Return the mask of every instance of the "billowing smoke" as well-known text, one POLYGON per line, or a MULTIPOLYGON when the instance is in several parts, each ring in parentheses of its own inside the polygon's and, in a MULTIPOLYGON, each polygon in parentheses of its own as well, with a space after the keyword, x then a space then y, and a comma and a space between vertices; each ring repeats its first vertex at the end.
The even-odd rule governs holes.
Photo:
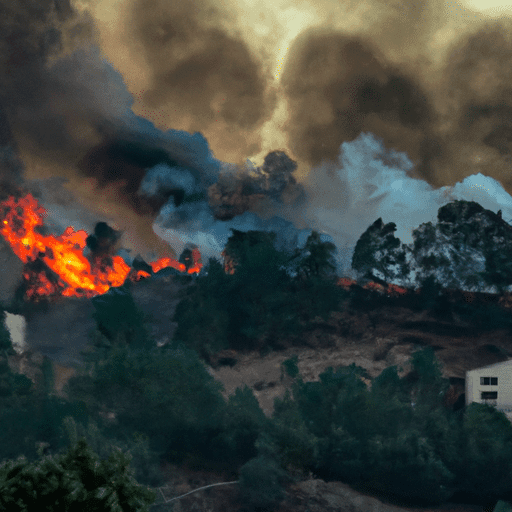
POLYGON ((325 160, 336 160, 341 142, 354 140, 362 131, 370 131, 385 139, 385 143, 414 157, 420 155, 432 116, 431 108, 425 93, 417 82, 398 68, 388 63, 375 46, 361 37, 349 36, 338 31, 315 29, 302 34, 293 44, 282 75, 282 83, 288 99, 290 114, 286 127, 290 147, 300 160, 314 166, 325 160))
POLYGON ((99 220, 122 234, 115 244, 107 236, 109 251, 123 247, 146 258, 179 254, 189 244, 196 244, 206 257, 219 254, 232 229, 276 230, 282 247, 298 243, 314 228, 336 241, 346 269, 356 237, 379 216, 408 230, 431 215, 452 192, 444 186, 469 187, 470 180, 492 178, 503 185, 502 193, 510 192, 512 90, 509 85, 512 54, 510 18, 493 21, 453 3, 449 9, 441 0, 336 2, 303 0, 291 6, 284 0, 257 4, 195 0, 181 4, 156 0, 118 0, 113 8, 111 1, 27 0, 23 2, 0 1, 0 182, 2 195, 22 188, 33 189, 49 213, 49 229, 59 233, 68 225, 91 232, 99 220))

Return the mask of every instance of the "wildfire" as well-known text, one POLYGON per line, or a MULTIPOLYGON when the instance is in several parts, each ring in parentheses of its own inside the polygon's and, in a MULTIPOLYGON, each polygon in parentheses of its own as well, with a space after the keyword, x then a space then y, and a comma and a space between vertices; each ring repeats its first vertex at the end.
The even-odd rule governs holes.
MULTIPOLYGON (((402 287, 392 284, 387 284, 387 288, 382 285, 374 282, 369 282, 362 287, 369 290, 376 291, 381 294, 385 293, 390 296, 395 296, 405 295, 410 291, 406 288, 402 287)), ((352 285, 356 285, 358 281, 348 278, 344 277, 337 280, 337 285, 342 287, 348 291, 352 285)))
MULTIPOLYGON (((83 253, 86 243, 87 233, 82 230, 76 231, 70 226, 59 236, 50 235, 46 236, 39 233, 36 228, 43 226, 43 220, 48 214, 29 193, 17 201, 13 196, 0 204, 0 233, 10 245, 14 253, 27 265, 23 274, 28 283, 27 298, 34 298, 47 295, 80 296, 90 297, 107 292, 110 287, 121 286, 127 277, 135 281, 149 277, 150 273, 143 271, 133 271, 120 256, 108 256, 94 259, 92 263, 83 253), (56 275, 49 275, 46 271, 45 266, 56 275)), ((195 248, 191 253, 191 259, 188 266, 172 258, 162 258, 150 264, 154 273, 168 266, 190 274, 199 272, 202 266, 199 251, 195 248)))

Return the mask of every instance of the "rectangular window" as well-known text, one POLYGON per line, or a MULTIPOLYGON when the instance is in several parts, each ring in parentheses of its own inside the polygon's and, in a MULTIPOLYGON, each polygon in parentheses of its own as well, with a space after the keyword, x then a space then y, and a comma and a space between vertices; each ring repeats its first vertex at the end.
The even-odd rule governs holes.
POLYGON ((491 385, 497 385, 498 383, 498 378, 496 377, 492 377, 490 378, 491 382, 491 385))
POLYGON ((481 399, 484 400, 496 400, 497 398, 497 393, 496 391, 493 391, 489 392, 481 392, 481 399))
POLYGON ((480 385, 497 385, 498 383, 498 378, 496 377, 480 377, 480 385))

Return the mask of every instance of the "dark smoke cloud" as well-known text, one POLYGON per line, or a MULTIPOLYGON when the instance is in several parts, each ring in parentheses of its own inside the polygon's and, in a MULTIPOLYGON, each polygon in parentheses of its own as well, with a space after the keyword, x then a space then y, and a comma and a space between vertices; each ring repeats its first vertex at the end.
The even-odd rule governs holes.
MULTIPOLYGON (((271 113, 274 104, 267 91, 269 79, 260 62, 241 38, 222 29, 222 18, 230 16, 209 0, 194 0, 186 3, 161 0, 136 0, 131 3, 126 24, 131 28, 125 43, 142 55, 150 79, 148 87, 142 94, 142 100, 146 108, 169 111, 178 119, 185 117, 190 119, 188 131, 209 131, 220 123, 225 123, 229 128, 223 136, 232 137, 236 135, 235 130, 253 130, 259 127, 271 113)), ((256 148, 252 145, 248 150, 254 152, 256 148)))
POLYGON ((69 180, 68 186, 75 193, 69 208, 78 200, 105 219, 131 230, 130 240, 141 251, 140 242, 160 255, 174 255, 172 249, 155 235, 151 228, 153 219, 169 197, 144 197, 137 193, 148 168, 162 164, 186 169, 200 185, 206 187, 215 182, 221 163, 213 158, 206 139, 202 135, 176 131, 160 132, 152 123, 134 115, 130 108, 133 102, 120 74, 101 58, 92 21, 88 16, 75 13, 68 2, 61 0, 31 1, 16 3, 0 0, 0 141, 3 147, 0 160, 2 191, 9 194, 23 183, 27 184, 30 180, 61 176, 69 180), (23 170, 18 154, 25 165, 23 170))
POLYGON ((113 250, 120 238, 120 233, 115 230, 106 223, 104 222, 100 222, 95 225, 94 234, 89 235, 86 240, 86 244, 92 253, 97 254, 110 254, 112 255, 117 251, 113 250))
POLYGON ((303 197, 303 188, 296 180, 293 174, 297 167, 297 163, 290 158, 282 151, 272 151, 265 157, 263 165, 259 167, 249 166, 235 168, 236 172, 226 172, 220 175, 217 182, 208 188, 209 205, 215 217, 220 220, 230 220, 248 210, 254 210, 264 198, 279 203, 293 204, 303 197))
POLYGON ((512 143, 512 22, 504 19, 497 22, 486 24, 460 38, 452 47, 447 56, 436 98, 440 120, 437 130, 443 141, 441 148, 428 169, 424 167, 420 175, 434 186, 451 185, 469 175, 480 172, 499 180, 508 192, 512 193, 511 165, 512 143))
POLYGON ((337 158, 341 143, 354 140, 362 131, 370 131, 382 138, 386 144, 398 150, 407 152, 413 159, 419 156, 428 126, 432 118, 432 110, 426 94, 415 80, 387 62, 385 58, 369 40, 354 36, 348 36, 339 31, 320 29, 312 29, 302 34, 294 41, 282 75, 282 83, 289 102, 289 120, 286 127, 290 147, 300 160, 314 166, 325 160, 333 161, 337 158))

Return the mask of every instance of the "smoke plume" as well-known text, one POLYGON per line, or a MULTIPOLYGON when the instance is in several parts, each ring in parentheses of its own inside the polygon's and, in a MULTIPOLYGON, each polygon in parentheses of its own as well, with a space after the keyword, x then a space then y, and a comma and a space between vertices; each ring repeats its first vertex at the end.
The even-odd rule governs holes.
POLYGON ((60 230, 68 225, 91 232, 100 221, 123 234, 116 244, 146 257, 176 255, 189 243, 218 256, 231 229, 277 229, 284 246, 299 242, 314 228, 335 240, 346 261, 354 240, 377 216, 409 227, 410 219, 419 220, 418 204, 426 204, 436 190, 444 202, 453 191, 476 175, 493 179, 493 191, 501 184, 503 194, 512 192, 510 178, 512 129, 510 76, 512 49, 510 18, 490 19, 457 3, 446 4, 440 0, 338 2, 322 0, 244 2, 203 0, 180 3, 157 0, 27 0, 23 2, 0 1, 0 193, 4 196, 32 188, 49 213, 49 229, 60 230))

